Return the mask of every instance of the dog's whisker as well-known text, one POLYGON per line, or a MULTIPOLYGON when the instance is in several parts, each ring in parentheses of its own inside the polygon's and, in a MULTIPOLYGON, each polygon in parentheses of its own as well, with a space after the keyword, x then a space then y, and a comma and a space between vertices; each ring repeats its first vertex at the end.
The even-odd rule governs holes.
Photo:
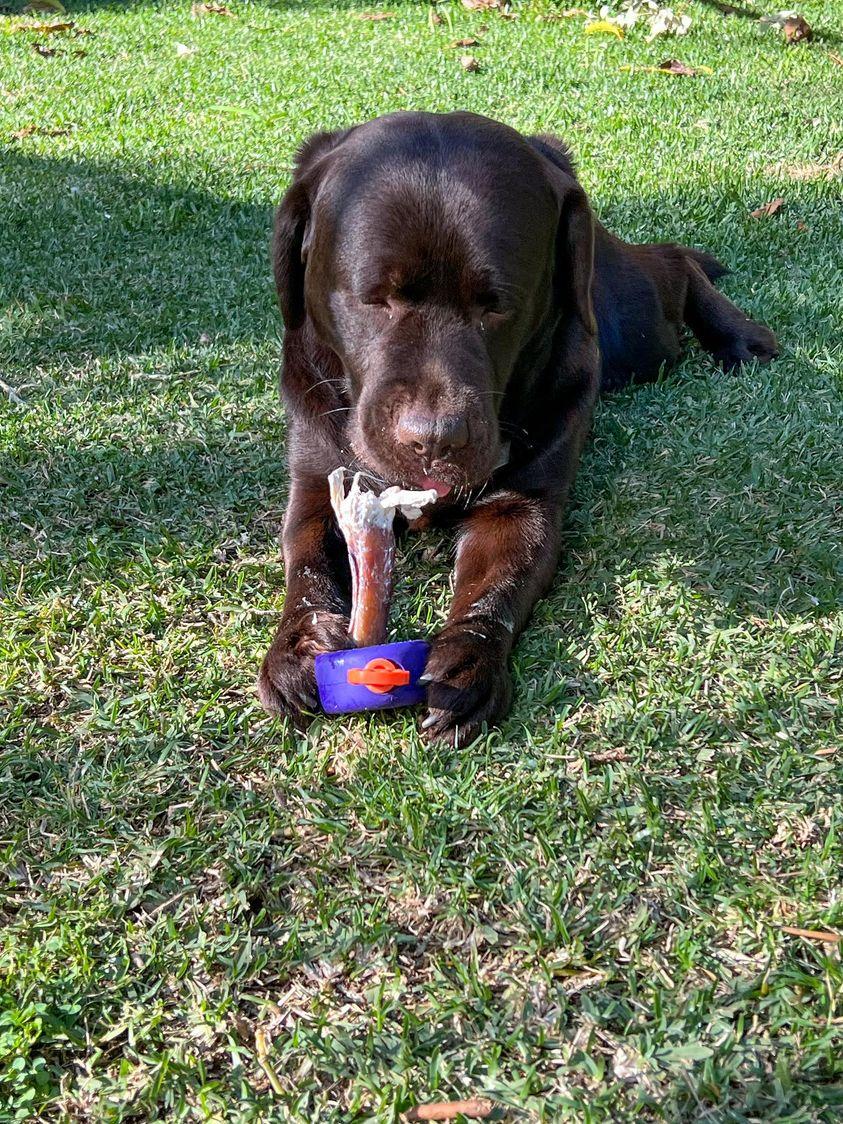
POLYGON ((305 391, 303 397, 305 397, 312 391, 324 384, 335 383, 344 384, 345 380, 342 378, 324 378, 313 384, 305 391))

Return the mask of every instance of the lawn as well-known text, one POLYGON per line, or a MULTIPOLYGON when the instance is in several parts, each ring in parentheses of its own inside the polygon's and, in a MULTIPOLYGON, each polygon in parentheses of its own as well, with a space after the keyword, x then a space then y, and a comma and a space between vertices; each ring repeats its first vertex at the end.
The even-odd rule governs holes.
MULTIPOLYGON (((816 39, 789 48, 778 31, 691 1, 692 31, 682 40, 584 34, 582 17, 543 19, 560 5, 516 3, 512 20, 445 2, 433 27, 425 3, 389 3, 390 20, 362 21, 358 4, 230 1, 232 14, 191 15, 190 2, 69 3, 70 33, 18 32, 19 15, 0 15, 0 874, 0 1120, 394 1121, 414 1103, 488 1094, 512 1121, 834 1121, 843 1113, 841 945, 785 933, 784 927, 843 930, 843 631, 841 553, 843 522, 843 80, 840 0, 804 4, 816 39), (515 653, 516 707, 502 728, 459 752, 424 745, 411 715, 315 721, 304 736, 260 711, 253 683, 284 597, 277 535, 285 500, 284 421, 275 393, 280 331, 267 257, 272 208, 286 188, 294 149, 314 129, 344 125, 396 108, 469 109, 568 138, 600 217, 627 239, 675 238, 714 250, 732 269, 725 291, 780 333, 781 359, 725 377, 696 349, 663 382, 603 401, 577 485, 559 577, 515 653), (712 70, 691 79, 639 70, 669 57, 712 70), (475 36, 479 72, 464 72, 452 40, 475 36), (779 212, 753 219, 749 212, 781 196, 779 212)), ((420 536, 402 552, 396 633, 427 634, 446 613, 450 540, 420 536)))

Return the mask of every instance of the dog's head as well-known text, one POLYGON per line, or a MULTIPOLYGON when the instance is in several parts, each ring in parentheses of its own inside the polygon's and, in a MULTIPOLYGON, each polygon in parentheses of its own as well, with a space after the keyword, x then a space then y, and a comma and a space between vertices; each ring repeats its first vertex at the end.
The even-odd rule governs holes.
POLYGON ((279 297, 287 331, 296 331, 308 316, 320 340, 336 354, 344 374, 343 407, 349 407, 347 433, 357 458, 391 483, 436 488, 442 496, 454 487, 473 487, 488 479, 501 457, 500 409, 523 354, 541 352, 564 316, 578 318, 587 334, 595 332, 590 292, 593 254, 593 224, 579 184, 512 129, 476 115, 401 113, 381 118, 343 133, 317 135, 301 150, 293 182, 277 214, 274 261, 279 297))

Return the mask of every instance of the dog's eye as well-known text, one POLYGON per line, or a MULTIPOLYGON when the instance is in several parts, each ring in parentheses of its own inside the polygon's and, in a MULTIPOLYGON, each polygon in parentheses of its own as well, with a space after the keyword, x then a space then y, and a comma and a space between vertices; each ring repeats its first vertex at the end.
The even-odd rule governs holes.
POLYGON ((484 330, 497 327, 504 323, 509 317, 509 310, 505 308, 499 295, 495 292, 490 290, 482 293, 477 297, 475 307, 475 322, 484 330))
POLYGON ((482 331, 490 330, 501 326, 508 320, 510 315, 508 311, 504 310, 499 307, 482 309, 478 320, 482 331))

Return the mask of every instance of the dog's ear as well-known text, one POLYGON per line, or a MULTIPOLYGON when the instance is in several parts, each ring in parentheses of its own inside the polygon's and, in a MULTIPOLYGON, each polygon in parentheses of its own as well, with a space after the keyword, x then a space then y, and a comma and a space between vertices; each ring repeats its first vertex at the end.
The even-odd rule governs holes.
POLYGON ((594 270, 594 219, 585 193, 574 177, 558 167, 551 165, 549 172, 559 204, 559 215, 556 239, 555 258, 554 289, 560 306, 571 310, 577 317, 588 334, 596 335, 597 328, 592 299, 592 289, 594 270))
POLYGON ((301 148, 296 156, 293 180, 276 212, 273 245, 273 265, 277 294, 285 326, 289 330, 300 327, 305 317, 304 284, 307 253, 310 240, 311 206, 325 168, 325 159, 341 142, 349 131, 315 133, 301 148))

